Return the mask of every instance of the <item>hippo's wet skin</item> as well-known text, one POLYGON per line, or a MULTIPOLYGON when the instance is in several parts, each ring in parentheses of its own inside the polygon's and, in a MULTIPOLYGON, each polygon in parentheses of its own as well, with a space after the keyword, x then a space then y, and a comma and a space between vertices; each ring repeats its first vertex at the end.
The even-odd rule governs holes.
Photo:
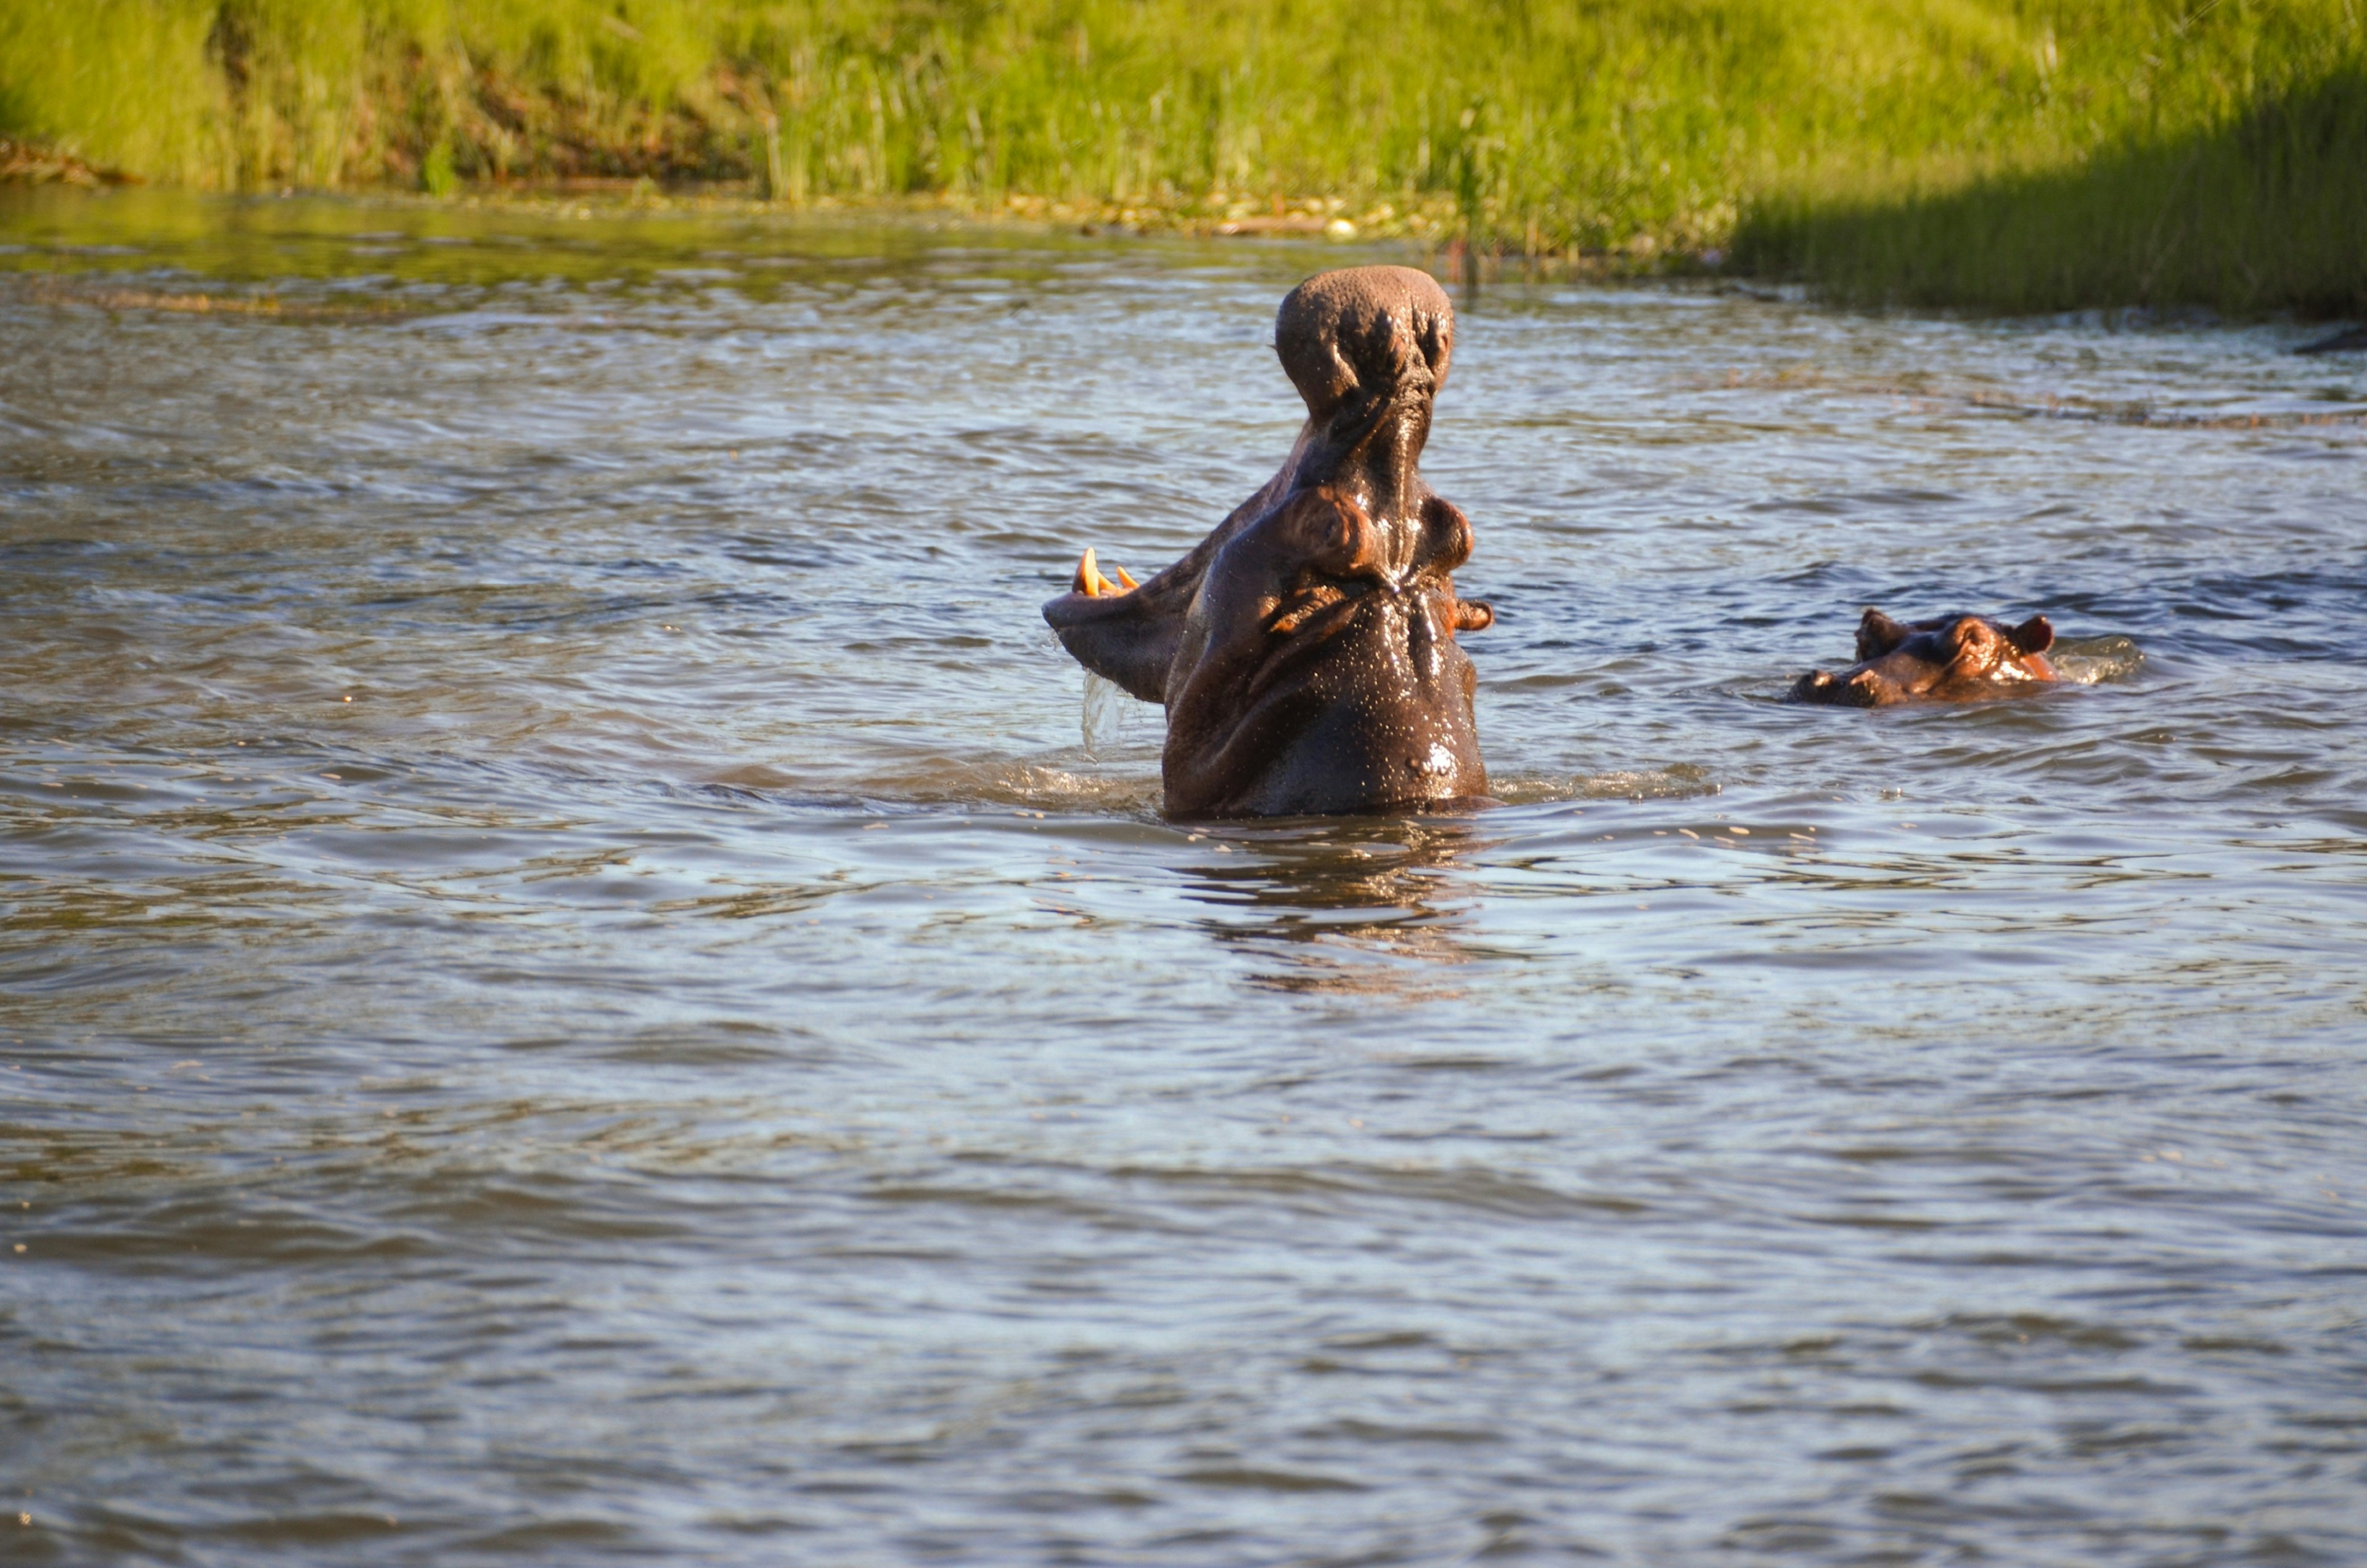
POLYGON ((1857 664, 1837 673, 1818 671, 1800 678, 1788 695, 1795 702, 1866 707, 1925 701, 1963 701, 1999 695, 2058 679, 2044 654, 2055 639, 2050 622, 2037 615, 2015 626, 1975 615, 1952 615, 1908 625, 1870 608, 1865 611, 1857 634, 1857 664))
POLYGON ((1450 574, 1471 555, 1472 529, 1463 513, 1431 491, 1416 469, 1453 349, 1453 308, 1433 279, 1409 267, 1372 266, 1320 274, 1294 289, 1280 309, 1274 347, 1308 407, 1308 420, 1281 470, 1180 560, 1141 584, 1104 577, 1088 550, 1070 592, 1045 604, 1044 615, 1075 659, 1141 699, 1164 703, 1170 721, 1162 761, 1166 810, 1176 816, 1267 816, 1416 808, 1484 797, 1487 784, 1473 719, 1474 673, 1455 636, 1492 623, 1490 607, 1456 598, 1450 574))

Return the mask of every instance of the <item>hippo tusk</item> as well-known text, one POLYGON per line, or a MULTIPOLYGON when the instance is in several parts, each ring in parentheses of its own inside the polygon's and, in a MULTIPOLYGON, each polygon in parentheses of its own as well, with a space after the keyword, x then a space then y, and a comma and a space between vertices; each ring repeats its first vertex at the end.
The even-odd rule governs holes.
POLYGON ((1122 567, 1112 568, 1116 574, 1115 580, 1101 571, 1094 549, 1088 547, 1083 552, 1072 581, 1072 592, 1090 597, 1118 596, 1139 586, 1122 567))

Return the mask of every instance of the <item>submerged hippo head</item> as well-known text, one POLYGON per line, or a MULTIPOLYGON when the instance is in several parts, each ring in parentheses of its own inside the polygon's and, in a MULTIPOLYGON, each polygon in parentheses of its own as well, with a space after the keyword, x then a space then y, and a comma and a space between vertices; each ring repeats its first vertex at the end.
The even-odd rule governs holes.
POLYGON ((1483 795, 1487 786, 1473 721, 1474 671, 1454 638, 1493 621, 1489 605, 1457 600, 1450 576, 1473 548, 1468 519, 1424 485, 1416 468, 1453 348, 1453 308, 1433 278, 1410 267, 1371 266, 1319 274, 1292 291, 1280 309, 1274 347, 1308 408, 1308 420, 1282 469, 1182 559, 1141 584, 1104 578, 1089 550, 1070 592, 1043 607, 1064 646, 1086 667, 1169 711, 1162 766, 1167 810, 1179 816, 1331 813, 1411 807, 1483 795))
POLYGON ((2044 615, 2034 615, 2017 626, 1965 613, 1904 625, 1872 608, 1865 610, 1857 635, 1857 663, 1837 674, 1820 670, 1800 678, 1788 694, 1791 701, 1867 707, 1919 701, 1962 701, 1997 695, 2058 679, 2043 652, 2054 643, 2054 630, 2044 615))

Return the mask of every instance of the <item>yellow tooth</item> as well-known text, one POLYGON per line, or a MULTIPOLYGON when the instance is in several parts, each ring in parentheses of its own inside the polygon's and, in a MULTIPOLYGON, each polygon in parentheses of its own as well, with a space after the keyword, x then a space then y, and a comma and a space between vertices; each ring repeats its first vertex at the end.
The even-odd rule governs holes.
POLYGON ((1083 551, 1072 582, 1072 591, 1089 596, 1100 596, 1102 579, 1096 561, 1095 551, 1090 547, 1083 551))
POLYGON ((1117 581, 1122 585, 1124 591, 1130 592, 1139 586, 1137 581, 1130 576, 1123 567, 1115 567, 1114 569, 1117 581))

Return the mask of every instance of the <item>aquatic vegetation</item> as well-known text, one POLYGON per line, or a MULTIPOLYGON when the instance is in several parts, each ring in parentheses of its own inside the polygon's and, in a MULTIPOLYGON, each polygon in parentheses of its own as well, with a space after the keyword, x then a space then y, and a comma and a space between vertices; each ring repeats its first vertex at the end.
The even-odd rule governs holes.
POLYGON ((471 183, 573 178, 732 181, 783 201, 910 196, 1121 222, 1419 233, 1499 250, 1640 266, 1729 248, 1749 265, 1818 279, 1856 296, 2032 305, 2142 300, 2347 310, 2358 296, 2367 18, 2353 0, 2132 0, 2077 8, 2015 0, 1853 0, 1821 7, 1728 0, 1446 6, 1431 0, 1017 0, 1008 5, 835 0, 17 0, 0 18, 0 128, 105 166, 217 188, 391 185, 443 194, 471 183))

